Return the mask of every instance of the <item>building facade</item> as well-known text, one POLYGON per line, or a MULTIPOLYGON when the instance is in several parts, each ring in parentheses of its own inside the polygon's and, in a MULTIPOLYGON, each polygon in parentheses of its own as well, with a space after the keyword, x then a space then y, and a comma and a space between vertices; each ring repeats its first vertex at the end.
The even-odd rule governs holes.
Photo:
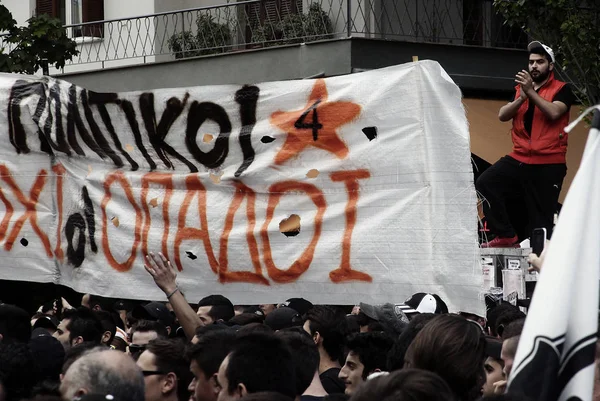
MULTIPOLYGON (((50 74, 96 91, 122 91, 218 84, 234 84, 348 74, 412 61, 413 57, 437 60, 461 88, 470 125, 472 152, 491 163, 510 151, 510 123, 500 123, 497 117, 498 109, 514 95, 514 74, 527 66, 526 45, 531 39, 519 29, 508 28, 494 11, 493 0, 132 0, 3 0, 19 24, 23 24, 30 16, 44 12, 62 19, 69 35, 77 41, 80 54, 59 71, 51 69, 50 74)), ((585 139, 585 128, 581 128, 571 135, 568 157, 569 171, 563 190, 564 195, 579 164, 585 139)), ((575 106, 571 112, 575 117, 579 112, 575 106)))

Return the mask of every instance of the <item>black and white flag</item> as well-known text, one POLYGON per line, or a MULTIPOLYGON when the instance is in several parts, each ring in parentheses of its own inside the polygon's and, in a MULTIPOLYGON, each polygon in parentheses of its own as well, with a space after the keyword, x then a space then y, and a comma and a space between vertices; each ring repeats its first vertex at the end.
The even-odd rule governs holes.
MULTIPOLYGON (((581 165, 568 193, 550 244, 546 254, 544 263, 521 338, 509 382, 508 393, 522 393, 537 401, 564 400, 591 400, 594 380, 594 367, 598 318, 600 266, 600 139, 598 128, 600 124, 600 111, 597 111, 589 135, 581 165)), ((567 127, 572 128, 579 120, 567 127)))

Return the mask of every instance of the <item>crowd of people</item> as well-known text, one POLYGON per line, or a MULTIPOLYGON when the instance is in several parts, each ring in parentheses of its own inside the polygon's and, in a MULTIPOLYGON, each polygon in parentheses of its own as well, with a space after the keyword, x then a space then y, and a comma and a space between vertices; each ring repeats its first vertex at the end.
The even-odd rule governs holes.
POLYGON ((291 298, 278 305, 234 305, 223 295, 210 295, 191 305, 176 285, 176 271, 162 255, 150 254, 146 268, 168 299, 164 302, 135 303, 125 300, 112 300, 89 294, 83 295, 80 306, 74 307, 63 299, 46 304, 32 316, 16 305, 0 304, 0 401, 37 400, 173 401, 286 400, 314 401, 323 400, 421 400, 470 401, 486 397, 507 397, 505 392, 525 315, 515 306, 503 302, 489 309, 486 317, 463 313, 450 314, 444 300, 435 294, 417 293, 401 304, 342 306, 316 305, 302 298, 291 298))
MULTIPOLYGON (((76 308, 63 299, 49 302, 32 315, 15 305, 0 304, 0 401, 187 401, 270 401, 369 400, 424 401, 524 400, 507 388, 526 314, 509 303, 489 304, 486 316, 449 312, 444 300, 435 294, 417 293, 401 304, 341 306, 315 305, 303 298, 291 298, 278 305, 235 305, 222 295, 210 295, 191 305, 177 285, 176 271, 161 254, 149 254, 145 268, 165 295, 166 301, 137 304, 85 294, 76 308)), ((563 134, 573 97, 568 86, 553 77, 554 52, 549 47, 534 41, 530 44, 529 70, 517 73, 515 99, 500 110, 500 120, 513 120, 514 152, 483 173, 476 186, 485 198, 484 211, 497 237, 483 247, 513 247, 519 241, 503 206, 508 194, 526 189, 526 198, 545 202, 528 202, 533 227, 545 227, 550 237, 553 215, 565 172, 566 138, 563 134)), ((543 257, 531 256, 532 269, 540 270, 543 257)), ((600 386, 596 386, 595 400, 600 400, 600 386)))

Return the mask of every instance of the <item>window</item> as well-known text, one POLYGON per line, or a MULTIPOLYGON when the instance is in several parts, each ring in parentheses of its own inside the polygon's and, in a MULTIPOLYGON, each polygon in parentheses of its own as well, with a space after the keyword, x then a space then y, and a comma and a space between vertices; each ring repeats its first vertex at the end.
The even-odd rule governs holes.
POLYGON ((261 0, 260 2, 248 4, 246 7, 247 25, 246 30, 247 42, 252 42, 253 38, 253 31, 263 28, 265 37, 263 39, 268 40, 281 39, 278 32, 274 32, 274 26, 281 22, 287 16, 293 14, 302 13, 303 4, 302 0, 261 0))
MULTIPOLYGON (((64 25, 74 25, 96 21, 100 21, 104 20, 104 0, 36 0, 36 15, 47 14, 57 18, 60 18, 64 25)), ((89 37, 103 37, 104 29, 104 24, 99 23, 81 26, 72 28, 72 35, 76 37, 84 36, 89 37)))

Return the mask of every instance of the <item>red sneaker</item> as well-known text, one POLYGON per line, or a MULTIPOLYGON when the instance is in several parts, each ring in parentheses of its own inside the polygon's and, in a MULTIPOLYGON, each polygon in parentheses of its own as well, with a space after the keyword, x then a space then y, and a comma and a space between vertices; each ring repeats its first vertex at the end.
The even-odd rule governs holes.
POLYGON ((481 244, 481 248, 519 248, 520 246, 518 242, 518 238, 515 234, 515 236, 510 238, 502 237, 497 237, 490 241, 485 243, 481 244))

